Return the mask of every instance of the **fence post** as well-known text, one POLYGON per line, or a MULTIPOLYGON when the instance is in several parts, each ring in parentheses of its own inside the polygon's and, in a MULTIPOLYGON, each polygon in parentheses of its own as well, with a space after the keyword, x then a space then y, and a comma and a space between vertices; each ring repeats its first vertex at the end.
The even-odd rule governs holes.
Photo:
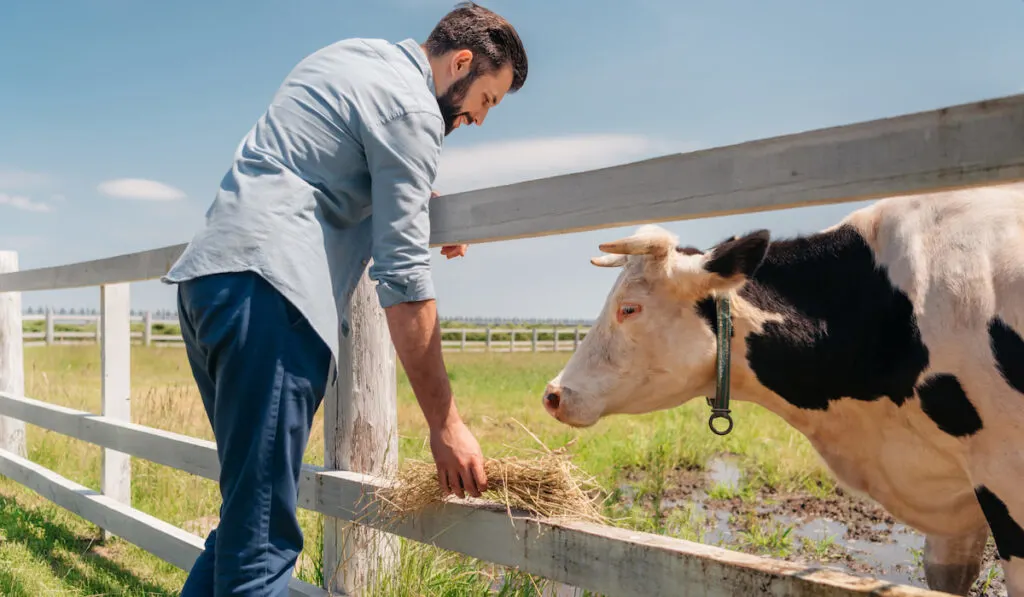
POLYGON ((466 352, 467 331, 465 328, 461 329, 460 352, 466 352))
MULTIPOLYGON (((8 392, 17 396, 24 396, 25 392, 24 386, 23 333, 21 292, 0 292, 0 391, 8 392)), ((6 417, 0 417, 0 449, 6 450, 22 457, 26 457, 25 423, 17 419, 6 417)), ((18 271, 18 253, 13 251, 0 251, 0 274, 18 271)))
POLYGON ((491 351, 492 337, 492 328, 488 325, 486 328, 486 335, 485 349, 488 353, 491 351))
POLYGON ((148 310, 144 312, 143 339, 143 344, 146 346, 150 346, 152 341, 152 312, 148 310))
POLYGON ((553 351, 557 353, 560 349, 559 344, 559 330, 557 325, 553 325, 553 351))
POLYGON ((55 340, 54 333, 54 315, 52 307, 46 307, 45 324, 45 344, 48 346, 53 345, 55 340))
MULTIPOLYGON (((348 335, 342 321, 336 385, 328 390, 325 402, 324 430, 325 468, 350 471, 384 477, 394 477, 398 471, 396 354, 392 344, 386 319, 372 284, 365 271, 351 298, 348 335)), ((361 594, 379 578, 387 577, 397 566, 400 544, 397 536, 336 518, 324 517, 324 589, 350 595, 361 594)))
MULTIPOLYGON (((129 282, 100 286, 101 306, 97 329, 97 336, 100 342, 102 387, 102 414, 107 417, 126 422, 131 422, 130 396, 131 330, 129 282)), ((102 471, 102 493, 120 502, 131 506, 131 455, 104 447, 102 471)), ((104 529, 102 536, 105 541, 113 535, 104 529)))

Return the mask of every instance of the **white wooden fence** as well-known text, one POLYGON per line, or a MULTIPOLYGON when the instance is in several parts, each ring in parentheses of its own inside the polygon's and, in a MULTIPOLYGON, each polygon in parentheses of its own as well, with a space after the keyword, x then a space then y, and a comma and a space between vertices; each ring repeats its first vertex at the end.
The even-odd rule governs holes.
MULTIPOLYGON (((575 350, 589 330, 589 326, 516 327, 487 325, 482 327, 464 328, 442 328, 442 348, 447 351, 472 352, 558 352, 575 350)), ((47 309, 43 314, 22 314, 22 322, 43 321, 43 331, 23 331, 23 337, 26 346, 65 344, 76 344, 101 342, 102 334, 99 315, 77 314, 59 314, 47 309), (57 329, 60 323, 78 329, 57 329)), ((180 344, 184 341, 180 334, 154 334, 154 327, 161 325, 175 329, 180 325, 178 319, 154 319, 151 312, 146 311, 139 315, 130 315, 130 323, 140 324, 141 330, 131 332, 131 339, 147 347, 155 343, 166 344, 180 344)))
MULTIPOLYGON (((632 164, 442 197, 433 203, 431 244, 478 243, 632 224, 850 201, 1024 179, 1024 94, 983 102, 655 159, 632 164)), ((212 443, 129 423, 129 282, 159 278, 182 251, 183 244, 107 259, 19 272, 15 253, 0 254, 0 294, 0 472, 105 529, 187 570, 202 547, 202 539, 130 507, 129 456, 140 457, 215 480, 219 468, 212 443), (99 285, 102 299, 103 413, 99 415, 46 404, 24 396, 20 292, 99 285), (24 421, 103 446, 105 455, 102 492, 91 491, 25 459, 24 421)), ((395 465, 365 464, 395 445, 394 357, 364 278, 352 313, 354 330, 342 351, 354 356, 340 365, 337 389, 325 400, 326 468, 305 467, 300 492, 301 506, 325 514, 325 574, 334 590, 352 589, 357 566, 387 565, 367 559, 363 550, 387 536, 399 535, 607 595, 842 595, 935 596, 939 593, 744 554, 678 539, 588 524, 556 524, 522 515, 511 524, 504 510, 466 503, 440 507, 395 527, 385 527, 361 501, 384 483, 395 465), (355 411, 374 431, 355 442, 351 415, 355 411), (384 531, 345 545, 343 539, 374 528, 384 531)), ((292 595, 321 595, 324 589, 293 580, 292 595)))

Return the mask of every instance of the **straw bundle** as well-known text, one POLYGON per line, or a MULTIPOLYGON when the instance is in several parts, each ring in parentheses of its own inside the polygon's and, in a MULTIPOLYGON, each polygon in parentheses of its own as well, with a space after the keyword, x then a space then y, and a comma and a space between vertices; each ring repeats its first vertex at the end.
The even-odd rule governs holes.
MULTIPOLYGON (((481 494, 481 499, 498 503, 511 515, 511 510, 522 510, 541 518, 580 520, 601 523, 607 522, 599 507, 600 488, 595 480, 572 463, 564 447, 554 451, 546 449, 536 458, 505 457, 485 460, 484 468, 489 489, 481 494)), ((412 459, 406 462, 393 484, 377 490, 377 495, 391 516, 398 518, 413 514, 431 505, 445 501, 439 486, 436 464, 412 459)))

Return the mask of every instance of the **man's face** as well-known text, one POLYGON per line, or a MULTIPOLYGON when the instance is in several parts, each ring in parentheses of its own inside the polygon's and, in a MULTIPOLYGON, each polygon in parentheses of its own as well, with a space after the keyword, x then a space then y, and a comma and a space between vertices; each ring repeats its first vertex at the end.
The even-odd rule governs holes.
POLYGON ((485 74, 472 75, 468 61, 460 64, 456 62, 451 65, 457 76, 459 70, 465 69, 466 74, 455 80, 437 100, 446 124, 446 136, 463 124, 471 124, 482 125, 490 109, 499 103, 510 88, 512 81, 512 68, 508 65, 496 71, 485 74))

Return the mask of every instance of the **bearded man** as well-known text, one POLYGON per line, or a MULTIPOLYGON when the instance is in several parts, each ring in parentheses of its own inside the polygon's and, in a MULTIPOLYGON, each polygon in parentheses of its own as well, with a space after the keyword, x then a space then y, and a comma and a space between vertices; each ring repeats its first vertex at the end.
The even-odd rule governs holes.
MULTIPOLYGON (((182 595, 283 596, 304 540, 296 515, 299 475, 312 421, 326 391, 332 359, 338 359, 339 333, 348 334, 346 315, 351 294, 372 257, 369 273, 389 326, 391 338, 430 429, 430 443, 443 493, 478 496, 487 486, 480 446, 457 412, 442 355, 429 252, 429 206, 444 138, 461 125, 482 124, 490 110, 524 85, 528 58, 517 32, 503 17, 470 2, 461 4, 441 19, 425 42, 354 39, 341 40, 306 57, 288 74, 263 114, 240 143, 200 230, 162 280, 177 285, 178 309, 188 359, 214 433, 221 470, 219 483, 222 499, 219 526, 211 532, 183 587, 182 595)), ((464 245, 442 248, 449 258, 466 254, 464 245)))

